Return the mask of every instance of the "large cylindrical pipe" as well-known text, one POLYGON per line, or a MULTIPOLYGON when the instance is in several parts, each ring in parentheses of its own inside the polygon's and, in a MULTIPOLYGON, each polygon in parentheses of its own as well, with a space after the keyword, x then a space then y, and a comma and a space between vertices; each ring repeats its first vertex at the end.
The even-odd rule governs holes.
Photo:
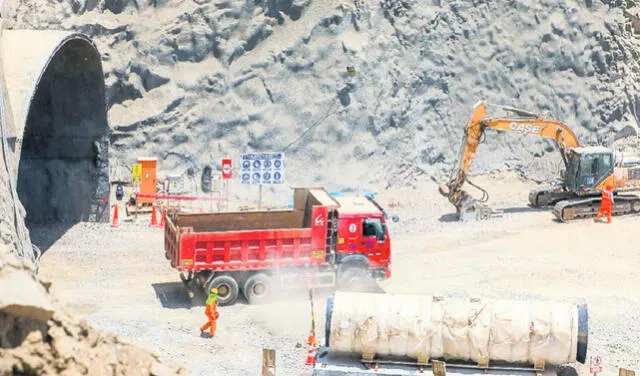
POLYGON ((588 315, 587 306, 543 301, 497 300, 446 298, 440 296, 379 294, 338 292, 327 299, 326 312, 325 345, 335 352, 359 353, 365 358, 392 356, 405 356, 425 363, 431 358, 472 362, 501 361, 516 363, 533 363, 541 360, 550 365, 557 365, 576 361, 585 363, 588 338, 588 315))

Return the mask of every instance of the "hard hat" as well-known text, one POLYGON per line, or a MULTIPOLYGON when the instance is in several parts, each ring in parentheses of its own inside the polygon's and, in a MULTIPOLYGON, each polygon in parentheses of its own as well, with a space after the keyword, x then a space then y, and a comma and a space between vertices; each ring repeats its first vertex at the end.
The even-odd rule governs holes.
POLYGON ((218 293, 218 289, 216 288, 212 288, 210 292, 214 294, 217 294, 218 293))

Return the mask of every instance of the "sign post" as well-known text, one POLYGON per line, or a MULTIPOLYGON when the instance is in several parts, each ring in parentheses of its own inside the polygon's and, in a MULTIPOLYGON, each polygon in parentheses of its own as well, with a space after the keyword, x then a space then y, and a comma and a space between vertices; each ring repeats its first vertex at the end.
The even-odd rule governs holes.
POLYGON ((262 184, 284 184, 284 153, 280 152, 275 153, 260 153, 242 154, 241 159, 241 171, 240 175, 242 184, 259 185, 258 209, 261 210, 262 192, 262 184))
POLYGON ((262 376, 275 376, 276 358, 276 354, 274 349, 263 348, 262 355, 263 362, 262 369, 262 376))
MULTIPOLYGON (((221 175, 222 179, 222 185, 220 195, 225 197, 227 200, 226 204, 226 208, 228 211, 228 185, 229 181, 232 177, 232 158, 221 158, 222 171, 221 175)), ((218 203, 218 211, 220 211, 220 206, 218 203)))
POLYGON ((619 376, 635 376, 635 371, 622 368, 620 368, 619 371, 619 376))
POLYGON ((590 374, 591 372, 594 376, 598 373, 601 373, 603 368, 601 356, 592 356, 590 359, 590 374))

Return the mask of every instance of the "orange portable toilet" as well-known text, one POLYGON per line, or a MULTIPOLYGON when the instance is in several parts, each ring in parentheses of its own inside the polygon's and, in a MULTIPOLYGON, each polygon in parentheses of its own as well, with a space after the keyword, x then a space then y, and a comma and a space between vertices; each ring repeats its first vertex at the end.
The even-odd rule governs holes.
MULTIPOLYGON (((138 158, 138 162, 141 166, 141 170, 142 174, 140 181, 140 188, 139 193, 143 195, 156 195, 157 192, 156 183, 157 158, 152 158, 143 157, 138 158)), ((155 203, 156 199, 152 198, 140 197, 136 202, 144 204, 150 204, 155 203)))

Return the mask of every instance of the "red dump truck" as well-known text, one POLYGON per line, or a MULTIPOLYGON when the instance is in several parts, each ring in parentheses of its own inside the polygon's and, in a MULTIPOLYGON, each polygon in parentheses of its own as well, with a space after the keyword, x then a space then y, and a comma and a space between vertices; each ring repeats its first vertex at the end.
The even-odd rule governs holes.
POLYGON ((296 188, 294 192, 294 206, 292 210, 253 211, 194 214, 167 210, 165 233, 165 256, 180 273, 180 277, 190 290, 201 287, 206 292, 217 287, 221 306, 235 304, 241 292, 250 304, 267 301, 276 291, 289 288, 336 287, 346 290, 356 289, 369 281, 390 278, 391 253, 390 238, 385 219, 385 211, 370 197, 332 197, 324 188, 296 188))

